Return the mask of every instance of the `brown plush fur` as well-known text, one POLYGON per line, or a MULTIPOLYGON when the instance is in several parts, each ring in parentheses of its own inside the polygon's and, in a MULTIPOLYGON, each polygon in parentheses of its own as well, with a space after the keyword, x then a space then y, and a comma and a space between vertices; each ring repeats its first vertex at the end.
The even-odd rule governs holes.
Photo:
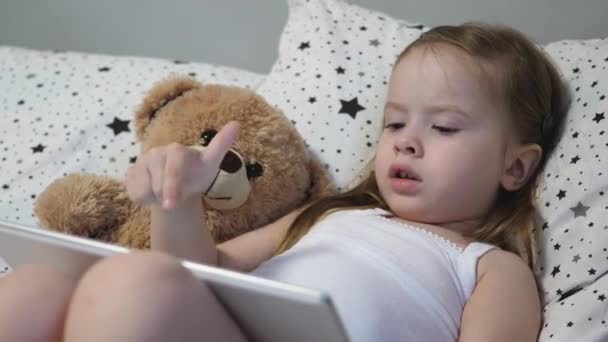
MULTIPOLYGON (((159 83, 150 91, 134 115, 137 141, 141 143, 141 153, 145 152, 154 147, 176 142, 186 145, 200 144, 202 131, 212 128, 218 130, 232 119, 241 123, 241 133, 233 147, 247 163, 257 162, 263 166, 263 175, 251 181, 251 192, 244 205, 234 209, 218 210, 206 207, 207 224, 216 242, 221 242, 274 221, 309 200, 334 193, 334 188, 325 169, 309 154, 299 133, 284 115, 253 92, 245 89, 218 85, 202 85, 189 78, 173 78, 159 83)), ((123 182, 109 177, 90 174, 72 174, 53 182, 38 196, 34 210, 42 226, 50 229, 111 242, 134 248, 145 248, 150 246, 150 213, 147 207, 135 204, 129 200, 123 182)))

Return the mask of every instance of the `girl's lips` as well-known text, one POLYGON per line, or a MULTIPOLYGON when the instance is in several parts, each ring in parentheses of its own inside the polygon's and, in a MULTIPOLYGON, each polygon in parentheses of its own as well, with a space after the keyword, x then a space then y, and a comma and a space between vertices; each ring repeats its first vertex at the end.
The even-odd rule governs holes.
POLYGON ((405 164, 400 164, 394 163, 390 168, 389 172, 389 176, 392 178, 399 178, 400 173, 405 173, 407 174, 409 178, 413 178, 413 180, 417 181, 421 181, 420 177, 412 168, 405 164))
POLYGON ((396 192, 402 194, 414 194, 418 192, 420 188, 422 182, 418 180, 408 179, 404 179, 395 177, 391 177, 390 182, 392 189, 396 192))

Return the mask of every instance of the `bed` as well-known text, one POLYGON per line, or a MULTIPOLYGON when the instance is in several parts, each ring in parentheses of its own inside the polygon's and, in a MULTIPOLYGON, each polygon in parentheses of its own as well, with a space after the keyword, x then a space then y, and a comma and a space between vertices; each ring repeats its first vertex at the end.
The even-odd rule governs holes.
MULTIPOLYGON (((54 179, 73 172, 89 172, 121 177, 138 154, 130 117, 145 91, 155 82, 172 74, 186 74, 204 82, 237 85, 256 90, 293 120, 312 151, 323 160, 340 190, 347 189, 359 176, 365 163, 371 156, 380 123, 376 117, 381 107, 392 60, 401 49, 431 25, 447 21, 459 22, 470 19, 496 19, 492 14, 470 13, 460 7, 452 16, 417 18, 405 11, 400 15, 387 15, 385 11, 415 4, 385 1, 355 5, 337 0, 290 0, 279 5, 262 4, 260 9, 248 2, 244 11, 224 10, 231 23, 251 24, 246 14, 273 10, 274 16, 268 21, 281 27, 277 31, 267 26, 258 62, 251 56, 223 51, 221 55, 208 45, 205 51, 215 51, 214 58, 196 57, 201 51, 176 50, 173 59, 168 52, 156 53, 143 49, 139 53, 125 54, 119 48, 96 51, 92 45, 67 49, 61 44, 23 42, 0 33, 0 154, 0 220, 37 227, 32 207, 38 193, 54 179)), ((577 21, 552 26, 549 18, 533 25, 520 19, 504 22, 529 28, 529 32, 554 60, 569 83, 574 95, 564 135, 543 176, 543 186, 539 194, 539 266, 535 271, 542 293, 544 322, 539 341, 608 341, 608 97, 608 22, 595 20, 608 14, 608 2, 585 1, 571 7, 560 1, 551 3, 552 18, 567 18, 570 12, 577 21), (545 27, 566 28, 560 34, 545 27)), ((6 8, 14 10, 13 24, 28 8, 4 4, 0 8, 0 18, 7 15, 6 8)), ((251 51, 261 48, 251 41, 254 37, 227 36, 251 51)), ((204 41, 225 41, 220 32, 212 32, 218 37, 204 41)), ((431 10, 427 4, 410 13, 431 10)), ((191 45, 190 39, 168 45, 191 45)), ((503 5, 492 2, 498 14, 503 5)), ((65 13, 54 7, 48 14, 65 13)), ((227 49, 226 45, 218 44, 217 50, 227 49)), ((228 7, 237 5, 235 1, 228 1, 228 7)), ((213 23, 221 22, 206 14, 213 23)), ((197 6, 190 3, 180 2, 184 6, 197 6)), ((525 5, 513 2, 514 8, 525 5)))

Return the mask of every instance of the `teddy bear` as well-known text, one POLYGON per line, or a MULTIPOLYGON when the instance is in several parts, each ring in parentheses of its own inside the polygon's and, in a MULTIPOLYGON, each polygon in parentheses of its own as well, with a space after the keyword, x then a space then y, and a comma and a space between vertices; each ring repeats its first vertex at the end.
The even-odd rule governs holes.
MULTIPOLYGON (((201 209, 206 211, 205 219, 214 241, 219 243, 270 223, 309 201, 335 193, 335 188, 325 167, 312 155, 295 127, 280 110, 270 105, 253 91, 238 87, 214 84, 203 84, 191 78, 178 76, 160 81, 152 87, 134 113, 135 134, 142 154, 154 147, 177 143, 202 149, 209 144, 219 129, 232 120, 239 121, 241 127, 239 137, 224 157, 214 183, 206 193, 201 195, 201 209)), ((82 173, 74 173, 53 181, 38 195, 34 207, 34 213, 43 228, 140 249, 150 247, 150 211, 148 206, 137 204, 129 200, 123 180, 101 175, 82 173)))

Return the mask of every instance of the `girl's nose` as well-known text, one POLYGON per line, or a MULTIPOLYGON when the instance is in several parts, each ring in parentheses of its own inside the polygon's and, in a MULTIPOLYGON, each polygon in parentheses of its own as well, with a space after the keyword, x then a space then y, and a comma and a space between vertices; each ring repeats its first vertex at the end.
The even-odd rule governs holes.
POLYGON ((422 156, 423 152, 422 146, 418 140, 412 136, 408 135, 408 136, 399 137, 395 144, 395 148, 396 152, 403 153, 414 157, 418 157, 422 156))

